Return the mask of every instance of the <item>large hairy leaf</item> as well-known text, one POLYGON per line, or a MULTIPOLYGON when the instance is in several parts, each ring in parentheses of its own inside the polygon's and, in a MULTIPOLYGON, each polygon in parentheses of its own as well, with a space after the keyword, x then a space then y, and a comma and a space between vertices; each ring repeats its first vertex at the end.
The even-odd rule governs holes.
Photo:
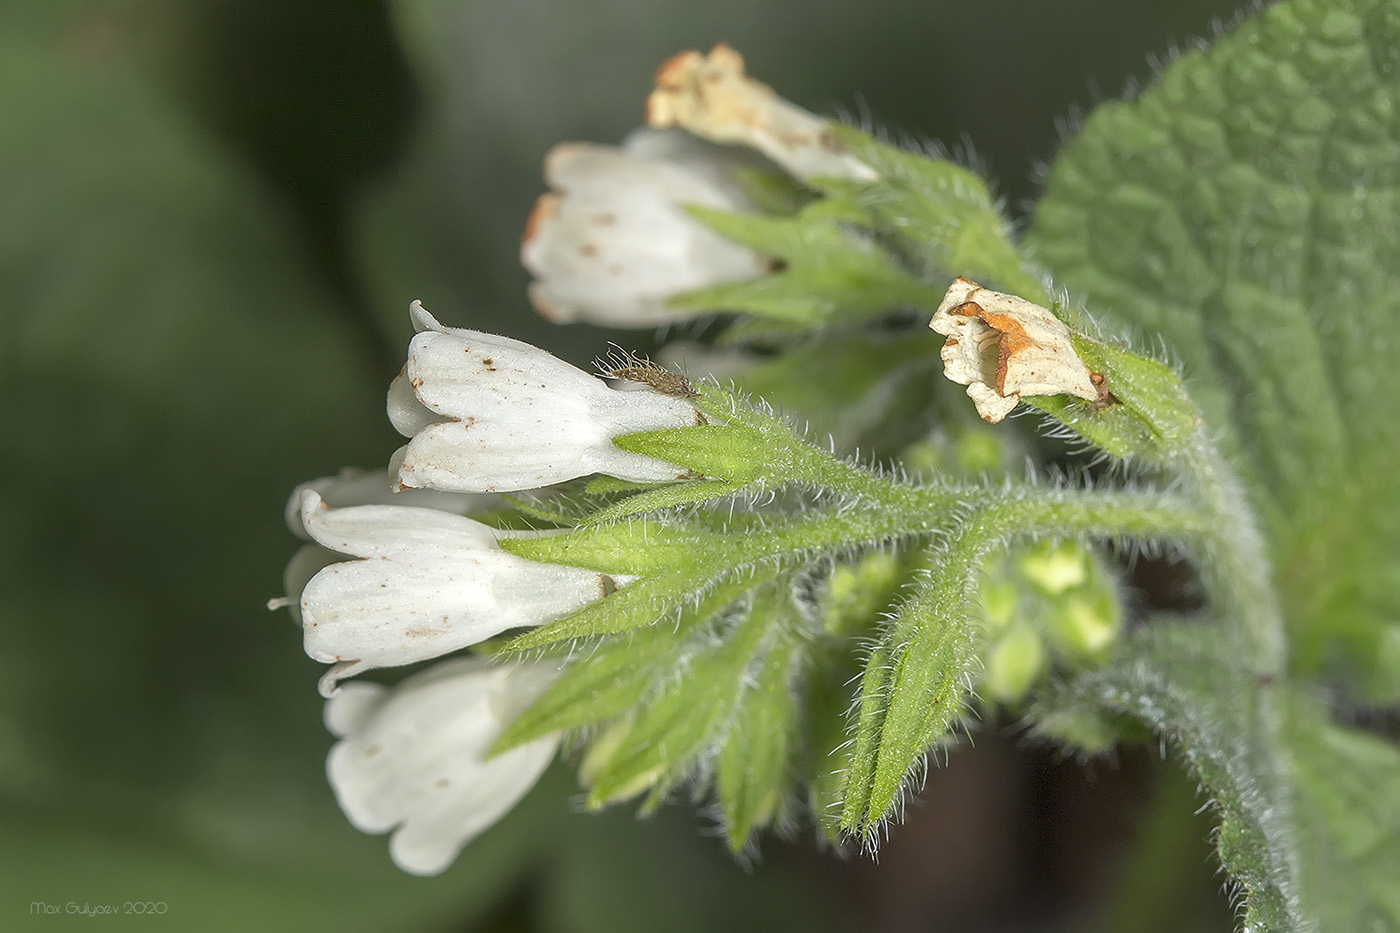
POLYGON ((1395 365, 1400 296, 1400 5, 1391 0, 1295 0, 1270 6, 1207 49, 1180 57, 1139 100, 1100 107, 1054 163, 1027 239, 1036 257, 1102 320, 1163 337, 1244 473, 1267 533, 1300 670, 1322 670, 1373 696, 1399 697, 1400 503, 1389 467, 1400 454, 1400 368, 1395 365))

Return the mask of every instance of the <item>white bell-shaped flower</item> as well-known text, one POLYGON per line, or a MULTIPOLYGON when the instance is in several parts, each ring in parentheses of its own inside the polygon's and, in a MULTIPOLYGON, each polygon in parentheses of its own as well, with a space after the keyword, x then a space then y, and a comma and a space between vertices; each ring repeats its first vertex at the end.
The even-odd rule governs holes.
POLYGON ((575 567, 531 561, 505 552, 497 543, 498 537, 534 533, 499 531, 463 516, 426 508, 372 505, 330 509, 313 490, 303 494, 302 523, 315 542, 331 551, 361 559, 329 564, 315 573, 300 592, 299 605, 306 653, 315 660, 336 665, 321 679, 321 693, 331 696, 339 680, 370 669, 411 664, 445 655, 515 628, 539 626, 602 598, 628 579, 575 567))
MULTIPOLYGON (((285 511, 285 521, 294 535, 310 542, 311 536, 303 522, 303 499, 307 491, 318 493, 326 506, 335 508, 364 505, 393 505, 435 509, 460 515, 484 511, 500 504, 498 497, 485 494, 461 494, 424 490, 395 491, 390 479, 382 469, 373 471, 347 468, 332 476, 322 477, 298 485, 289 498, 285 511)), ((344 555, 313 542, 303 546, 289 561, 284 573, 284 596, 269 600, 268 609, 287 608, 297 624, 301 624, 300 595, 309 581, 324 567, 344 560, 344 555)))
POLYGON ((754 207, 735 179, 739 168, 762 163, 744 150, 715 145, 680 131, 640 129, 629 136, 620 148, 572 142, 554 147, 545 159, 545 179, 553 191, 538 198, 521 243, 520 260, 536 279, 530 289, 530 299, 542 316, 559 323, 581 320, 608 326, 649 327, 693 317, 694 310, 667 308, 667 299, 678 294, 719 283, 756 277, 770 271, 770 260, 715 233, 684 210, 686 205, 699 205, 734 212, 751 212, 754 207))
POLYGON ((361 682, 347 684, 325 704, 326 727, 340 739, 327 756, 327 773, 341 808, 354 826, 368 834, 392 831, 390 855, 402 870, 420 875, 435 875, 449 866, 463 846, 506 814, 533 786, 555 753, 558 736, 543 737, 489 758, 485 755, 506 726, 550 685, 558 671, 551 665, 493 665, 478 656, 443 662, 390 688, 361 682))
POLYGON ((532 489, 599 472, 635 482, 661 482, 683 477, 686 469, 655 458, 620 450, 611 439, 621 434, 694 425, 702 421, 696 408, 683 398, 667 395, 643 386, 624 392, 536 347, 514 339, 440 325, 417 301, 409 309, 418 333, 411 342, 405 371, 390 385, 387 410, 396 430, 413 440, 396 454, 392 465, 401 488, 429 488, 458 492, 487 492, 532 489))
POLYGON ((469 494, 422 490, 397 491, 397 481, 383 469, 373 470, 346 468, 335 475, 323 477, 299 484, 288 499, 285 516, 288 527, 296 537, 309 540, 311 536, 303 524, 303 498, 308 491, 317 493, 325 505, 332 508, 366 505, 391 505, 433 509, 460 515, 478 513, 502 506, 501 498, 487 494, 469 494))

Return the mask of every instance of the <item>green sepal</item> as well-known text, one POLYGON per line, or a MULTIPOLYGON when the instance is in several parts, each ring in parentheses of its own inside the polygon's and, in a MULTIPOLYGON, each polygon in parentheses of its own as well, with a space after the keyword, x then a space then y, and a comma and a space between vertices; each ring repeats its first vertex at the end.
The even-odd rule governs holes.
POLYGON ((581 522, 585 525, 608 523, 647 512, 704 502, 727 495, 742 488, 742 483, 719 480, 695 480, 647 489, 599 509, 581 522))
MULTIPOLYGON (((866 659, 861 710, 851 710, 850 684, 861 669, 855 652, 858 639, 868 638, 906 577, 909 561, 887 551, 873 551, 850 563, 838 564, 831 570, 817 606, 823 634, 807 649, 803 673, 806 724, 802 769, 809 786, 809 805, 825 838, 834 845, 841 841, 843 808, 847 803, 847 780, 853 759, 873 754, 874 745, 850 739, 848 717, 861 715, 881 688, 876 680, 886 673, 885 664, 873 656, 866 659)), ((884 650, 877 644, 875 653, 884 650)))
POLYGON ((855 231, 850 223, 867 219, 861 211, 842 201, 818 200, 791 217, 738 214, 694 206, 689 209, 700 220, 724 236, 780 261, 777 271, 757 278, 707 287, 672 297, 667 304, 678 308, 737 311, 799 325, 806 329, 839 320, 872 315, 900 306, 936 308, 943 291, 911 275, 874 240, 855 231))
POLYGON ((724 832, 731 851, 737 853, 744 849, 752 835, 782 816, 782 808, 792 784, 793 745, 799 724, 799 712, 794 680, 796 644, 785 638, 770 650, 745 688, 716 761, 715 785, 724 821, 724 832))
POLYGON ((679 780, 716 741, 733 716, 757 653, 762 647, 774 615, 746 610, 730 629, 690 655, 680 672, 637 708, 622 737, 611 741, 614 745, 605 761, 594 760, 586 804, 595 809, 631 796, 655 784, 664 790, 679 780))
MULTIPOLYGON (((874 787, 873 777, 878 765, 879 740, 891 682, 891 653, 888 643, 883 640, 873 647, 865 660, 856 713, 855 735, 847 743, 840 757, 843 767, 836 769, 832 777, 838 776, 842 801, 840 827, 844 832, 870 828, 864 816, 869 810, 874 787)), ((818 812, 830 812, 824 807, 818 812)))
POLYGON ((861 695, 861 714, 856 731, 856 753, 849 772, 842 826, 849 831, 868 833, 896 807, 910 772, 930 748, 945 740, 964 707, 964 699, 979 640, 980 628, 970 620, 969 605, 975 592, 975 548, 959 547, 943 554, 912 596, 901 605, 869 661, 861 695))
POLYGON ((607 475, 599 475, 588 481, 584 488, 584 492, 591 495, 604 495, 618 493, 633 493, 663 487, 669 483, 644 483, 627 480, 607 475))
POLYGON ((1047 296, 1041 277, 1025 263, 1010 236, 1010 226, 997 209, 984 181, 973 172, 946 159, 937 159, 882 143, 855 128, 833 122, 832 130, 851 154, 873 168, 879 177, 873 180, 818 178, 814 183, 832 198, 844 200, 866 212, 874 229, 894 237, 903 256, 920 275, 945 279, 960 274, 1043 305, 1047 296))
POLYGON ((1202 423, 1201 413, 1188 394, 1180 376, 1163 363, 1137 354, 1125 348, 1076 333, 1071 339, 1075 350, 1090 370, 1105 377, 1105 387, 1114 399, 1138 420, 1149 432, 1157 448, 1166 452, 1176 451, 1186 444, 1202 423))
MULTIPOLYGON (((666 460, 714 482, 711 486, 687 494, 691 502, 714 497, 721 488, 726 493, 762 480, 772 487, 792 482, 820 483, 826 471, 835 464, 832 459, 799 437, 791 426, 778 415, 754 406, 732 393, 712 386, 701 386, 694 403, 710 418, 711 424, 625 434, 612 439, 620 449, 666 460)), ((676 487, 684 491, 686 484, 676 487)))
POLYGON ((639 519, 607 524, 587 524, 559 533, 525 537, 504 537, 499 540, 500 547, 507 552, 533 561, 569 565, 609 574, 648 575, 691 569, 696 563, 696 556, 711 552, 721 556, 724 546, 723 539, 698 529, 639 519))
POLYGON ((659 573, 624 587, 569 615, 515 637, 506 646, 505 650, 517 654, 563 642, 631 631, 651 625, 661 624, 684 606, 694 593, 712 582, 710 573, 692 570, 688 572, 659 573))
POLYGON ((493 747, 493 754, 546 735, 586 727, 620 715, 637 705, 656 682, 673 674, 696 628, 742 595, 736 586, 715 588, 696 605, 682 611, 674 625, 655 625, 609 639, 570 665, 553 685, 505 729, 493 747))
POLYGON ((743 426, 729 425, 706 425, 638 432, 615 437, 613 442, 623 450, 661 459, 684 467, 699 475, 729 484, 743 485, 763 475, 765 462, 770 454, 767 444, 769 439, 764 433, 743 426))

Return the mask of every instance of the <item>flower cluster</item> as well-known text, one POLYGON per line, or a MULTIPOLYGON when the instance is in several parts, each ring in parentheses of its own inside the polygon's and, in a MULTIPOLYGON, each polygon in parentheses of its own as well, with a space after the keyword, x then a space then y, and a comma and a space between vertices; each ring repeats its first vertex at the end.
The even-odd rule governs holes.
POLYGON ((613 446, 618 435, 695 425, 705 420, 688 400, 638 384, 619 390, 529 344, 471 330, 443 327, 416 301, 409 310, 416 329, 404 371, 389 388, 386 410, 393 425, 410 440, 391 459, 388 473, 348 471, 298 486, 287 507, 288 525, 306 544, 287 566, 285 595, 269 605, 288 608, 302 627, 306 654, 331 666, 320 681, 329 729, 340 738, 328 760, 328 775, 343 809, 355 825, 371 833, 395 830, 390 852, 406 871, 431 875, 446 868, 462 845, 504 814, 533 784, 553 754, 559 736, 543 737, 492 756, 487 753, 512 719, 553 681, 560 667, 550 662, 495 664, 478 655, 442 661, 393 688, 341 681, 370 670, 415 664, 451 655, 507 632, 540 626, 592 604, 633 581, 630 575, 517 557, 502 547, 502 541, 544 537, 550 532, 499 528, 469 516, 503 507, 495 492, 534 489, 599 472, 641 484, 683 478, 687 468, 613 446))
MULTIPOLYGON (((387 390, 387 416, 407 442, 390 457, 386 474, 348 472, 302 485, 287 504, 287 524, 307 543, 288 565, 282 599, 302 628, 306 654, 329 667, 320 681, 327 726, 338 738, 326 770, 349 820, 367 832, 392 832, 391 855, 405 871, 441 872, 464 845, 513 806, 551 761, 563 730, 582 729, 621 712, 610 706, 596 718, 549 718, 559 699, 600 693, 595 685, 571 695, 591 669, 544 658, 495 664, 483 642, 558 622, 551 630, 517 637, 513 649, 642 628, 664 612, 733 613, 734 656, 716 651, 709 705, 677 692, 669 709, 640 681, 619 693, 662 710, 655 719, 623 716, 609 735, 629 734, 629 754, 608 759, 609 739, 594 744, 589 759, 603 801, 675 783, 665 756, 671 723, 692 715, 694 749, 674 752, 682 762, 716 754, 753 677, 789 684, 788 635, 765 633, 795 624, 776 581, 762 600, 726 588, 711 606, 705 596, 731 572, 730 522, 626 522, 619 519, 780 486, 830 483, 863 501, 881 481, 817 450, 772 412, 629 356, 603 372, 615 385, 519 340, 441 324, 415 300, 406 365, 387 390), (571 530, 522 530, 533 517, 558 515, 508 498, 599 473, 588 493, 626 490, 571 530), (366 672, 436 662, 393 687, 344 680, 366 672)), ((738 53, 719 45, 709 55, 687 52, 663 64, 647 106, 648 124, 616 148, 573 143, 552 150, 544 168, 550 189, 534 207, 520 250, 535 307, 549 319, 635 326, 681 321, 678 295, 768 274, 774 264, 750 246, 765 242, 788 261, 781 238, 742 245, 715 232, 730 222, 788 230, 789 241, 818 239, 817 270, 852 241, 838 226, 784 227, 784 219, 722 217, 760 212, 755 171, 794 205, 818 198, 820 177, 864 185, 878 175, 843 147, 828 121, 786 102, 747 75, 738 53)), ((999 421, 1023 396, 1063 392, 1100 399, 1103 387, 1074 352, 1068 329, 1047 310, 959 278, 931 325, 949 337, 942 353, 949 377, 966 385, 986 420, 999 421)), ((754 828, 772 821, 790 780, 780 745, 754 758, 740 741, 724 767, 731 845, 740 851, 754 828)), ((997 682, 1008 696, 1039 671, 1039 635, 1005 639, 997 682)), ((860 274, 894 282, 887 264, 865 262, 860 274)), ((878 520, 860 534, 881 542, 891 531, 878 520)), ((761 365, 731 347, 731 368, 761 365)), ((842 522, 812 540, 828 548, 842 522)), ((862 241, 853 254, 863 262, 873 247, 862 241)))

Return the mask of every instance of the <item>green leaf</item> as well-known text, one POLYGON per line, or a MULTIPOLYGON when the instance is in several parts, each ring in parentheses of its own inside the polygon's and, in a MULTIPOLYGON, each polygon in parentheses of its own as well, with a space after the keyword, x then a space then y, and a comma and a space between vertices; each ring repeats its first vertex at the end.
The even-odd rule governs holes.
POLYGON ((1137 101, 1100 106, 1054 164, 1026 240, 1034 255, 1098 315, 1163 337, 1184 368, 1214 432, 1223 434, 1251 484, 1252 501, 1263 517, 1300 670, 1321 670, 1374 697, 1400 697, 1400 672, 1373 661, 1400 616, 1400 498, 1392 494, 1391 467, 1400 457, 1400 370, 1392 359, 1400 296, 1400 108, 1400 7, 1392 0, 1293 0, 1272 5, 1206 50, 1181 56, 1137 101))
POLYGON ((1400 748, 1376 736, 1335 726, 1318 707, 1300 701, 1294 705, 1287 733, 1295 789, 1294 806, 1300 830, 1302 855, 1300 878, 1304 905, 1319 921, 1318 930, 1400 930, 1400 925, 1400 809, 1400 748))

